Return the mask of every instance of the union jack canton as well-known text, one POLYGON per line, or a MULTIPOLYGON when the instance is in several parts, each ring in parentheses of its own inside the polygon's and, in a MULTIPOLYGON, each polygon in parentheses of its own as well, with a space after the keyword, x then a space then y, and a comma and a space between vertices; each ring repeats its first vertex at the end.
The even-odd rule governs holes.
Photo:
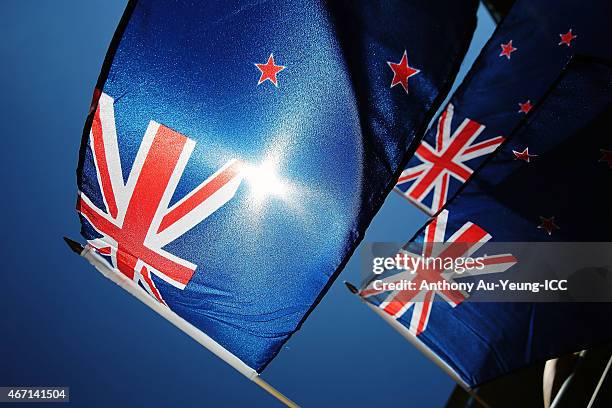
POLYGON ((402 171, 395 190, 429 215, 434 215, 443 208, 449 196, 457 190, 459 186, 467 181, 473 172, 475 159, 481 158, 495 151, 500 144, 505 140, 503 136, 488 137, 482 134, 485 129, 484 125, 467 118, 452 133, 452 125, 454 113, 454 107, 451 103, 441 115, 438 121, 434 148, 425 139, 421 142, 406 169, 402 171))
MULTIPOLYGON (((422 282, 439 284, 443 281, 451 283, 457 278, 504 272, 518 262, 512 254, 488 255, 481 257, 483 265, 481 269, 473 269, 468 272, 451 269, 445 269, 438 264, 424 261, 433 258, 453 260, 470 257, 491 239, 491 235, 477 225, 471 222, 467 222, 453 234, 446 238, 447 232, 448 211, 444 210, 425 227, 423 234, 422 253, 418 254, 411 252, 413 245, 407 244, 400 252, 409 258, 420 259, 424 262, 410 262, 417 267, 379 280, 385 283, 397 283, 403 281, 413 281, 418 289, 412 290, 406 289, 393 291, 379 302, 378 307, 396 319, 400 318, 412 308, 412 313, 408 328, 410 332, 416 336, 420 335, 427 327, 432 306, 436 294, 442 297, 450 306, 454 308, 468 298, 468 294, 464 291, 452 289, 432 290, 419 289, 422 282)), ((360 293, 362 297, 367 298, 380 295, 387 291, 374 289, 375 281, 371 281, 360 293)))
POLYGON ((151 273, 182 290, 190 280, 197 266, 163 249, 167 245, 201 222, 231 199, 235 194, 242 180, 241 162, 236 160, 229 161, 218 171, 174 204, 170 206, 170 201, 196 143, 195 142, 165 126, 153 121, 149 124, 125 184, 123 175, 114 116, 113 99, 105 93, 101 93, 91 128, 89 141, 101 194, 106 210, 99 209, 85 193, 80 191, 76 209, 102 237, 88 240, 88 244, 101 254, 110 258, 112 267, 136 282, 162 304, 166 303, 151 277, 151 273))

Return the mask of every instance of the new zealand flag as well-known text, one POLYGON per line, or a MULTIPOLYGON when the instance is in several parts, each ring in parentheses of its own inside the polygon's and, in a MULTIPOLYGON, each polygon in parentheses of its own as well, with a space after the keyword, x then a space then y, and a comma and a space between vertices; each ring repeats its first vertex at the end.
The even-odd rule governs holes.
POLYGON ((301 1, 130 1, 107 56, 84 133, 78 170, 78 210, 89 249, 103 257, 110 268, 212 339, 256 372, 261 372, 315 306, 349 258, 385 198, 452 83, 475 28, 476 1, 388 1, 383 9, 366 1, 337 2, 301 1))
MULTIPOLYGON (((430 215, 438 213, 481 165, 524 120, 533 107, 541 101, 574 54, 610 59, 612 54, 607 38, 610 33, 602 16, 612 15, 611 2, 600 1, 590 2, 587 8, 579 1, 542 1, 517 1, 511 11, 499 25, 442 114, 438 117, 397 181, 396 191, 430 215)), ((520 150, 525 156, 529 151, 520 150)))
MULTIPOLYGON (((611 242, 612 215, 607 188, 612 182, 612 67, 609 61, 612 50, 606 43, 610 31, 604 17, 611 11, 609 2, 593 2, 587 7, 577 1, 545 2, 519 1, 498 28, 469 75, 417 152, 403 177, 411 177, 407 194, 410 199, 436 216, 403 248, 423 247, 420 256, 447 256, 455 258, 487 253, 481 273, 511 274, 517 261, 511 254, 489 254, 487 242, 611 242)), ((379 309, 410 338, 432 353, 468 386, 472 387, 528 364, 612 340, 611 303, 486 303, 466 302, 467 294, 458 290, 388 291, 378 290, 370 283, 359 293, 379 309)), ((459 276, 451 270, 430 268, 416 271, 410 278, 417 281, 451 281, 459 276)))

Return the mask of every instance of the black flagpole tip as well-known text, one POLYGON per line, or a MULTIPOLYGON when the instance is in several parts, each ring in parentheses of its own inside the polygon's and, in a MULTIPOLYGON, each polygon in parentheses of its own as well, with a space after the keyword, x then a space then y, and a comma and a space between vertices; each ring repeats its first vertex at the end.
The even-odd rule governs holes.
POLYGON ((354 285, 347 281, 344 281, 345 286, 347 287, 350 292, 354 294, 358 294, 359 292, 359 290, 354 285))
POLYGON ((80 255, 82 252, 84 248, 81 244, 69 238, 65 237, 63 237, 64 240, 72 251, 80 255))

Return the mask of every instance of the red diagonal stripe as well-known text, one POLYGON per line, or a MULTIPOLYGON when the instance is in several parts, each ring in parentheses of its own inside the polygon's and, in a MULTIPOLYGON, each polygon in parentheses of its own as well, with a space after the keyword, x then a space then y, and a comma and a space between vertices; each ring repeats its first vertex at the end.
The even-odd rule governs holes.
POLYGON ((418 170, 420 171, 413 172, 399 178, 397 184, 401 184, 402 183, 413 179, 416 178, 424 172, 426 170, 418 170))
POLYGON ((505 139, 504 137, 500 136, 493 138, 476 144, 465 150, 463 154, 467 154, 492 146, 501 144, 505 139))
POLYGON ((158 234, 190 213, 194 209, 205 201, 239 174, 242 168, 242 162, 236 161, 220 173, 207 183, 198 188, 190 197, 182 202, 178 206, 174 208, 164 216, 158 230, 158 234))
POLYGON ((491 265, 509 263, 515 263, 518 261, 517 260, 514 256, 510 255, 505 255, 507 256, 501 256, 497 257, 495 256, 483 258, 482 261, 485 266, 487 265, 491 265))
POLYGON ((77 210, 84 216, 85 216, 95 229, 100 232, 108 235, 113 237, 117 235, 119 228, 114 224, 98 214, 97 211, 87 204, 84 200, 79 197, 77 201, 77 210))

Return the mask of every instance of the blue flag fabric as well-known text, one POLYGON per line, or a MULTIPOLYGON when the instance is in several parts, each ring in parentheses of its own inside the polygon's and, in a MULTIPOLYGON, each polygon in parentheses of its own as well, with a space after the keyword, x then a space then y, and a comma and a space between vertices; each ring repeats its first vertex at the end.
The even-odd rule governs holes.
MULTIPOLYGON (((486 266, 483 273, 498 273, 497 278, 506 279, 517 260, 508 255, 496 256, 487 251, 487 242, 611 242, 612 221, 607 190, 600 188, 610 184, 612 176, 612 147, 609 136, 612 131, 612 66, 607 62, 575 57, 526 121, 460 191, 458 195, 404 247, 414 252, 415 242, 423 247, 423 257, 427 254, 428 242, 461 242, 466 248, 483 246, 470 256, 484 255, 486 266), (525 147, 529 147, 532 156, 515 157, 525 147)), ((459 378, 472 387, 529 364, 583 349, 612 340, 612 327, 609 323, 612 303, 504 303, 466 302, 468 296, 454 290, 385 292, 373 290, 370 284, 360 294, 392 316, 410 333, 446 364, 459 378), (438 295, 443 301, 434 301, 438 295)), ((416 280, 434 282, 437 278, 417 272, 416 280)), ((478 281, 468 277, 462 281, 478 281)))
POLYGON ((339 3, 269 1, 255 4, 239 1, 186 2, 188 1, 130 1, 107 56, 85 128, 77 174, 79 195, 77 207, 88 246, 104 257, 113 270, 128 277, 144 291, 210 337, 257 372, 263 370, 320 299, 363 237, 363 232, 393 186, 402 167, 451 84, 474 30, 477 2, 433 1, 406 2, 388 1, 384 8, 374 8, 366 1, 339 3))
POLYGON ((606 43, 611 33, 604 16, 612 15, 612 3, 605 1, 591 1, 586 8, 583 2, 572 0, 555 1, 549 0, 536 1, 518 0, 509 13, 501 22, 450 101, 449 105, 436 120, 399 178, 396 191, 430 215, 437 214, 509 135, 520 126, 532 108, 540 102, 573 55, 583 55, 608 59, 612 59, 612 48, 606 43))

